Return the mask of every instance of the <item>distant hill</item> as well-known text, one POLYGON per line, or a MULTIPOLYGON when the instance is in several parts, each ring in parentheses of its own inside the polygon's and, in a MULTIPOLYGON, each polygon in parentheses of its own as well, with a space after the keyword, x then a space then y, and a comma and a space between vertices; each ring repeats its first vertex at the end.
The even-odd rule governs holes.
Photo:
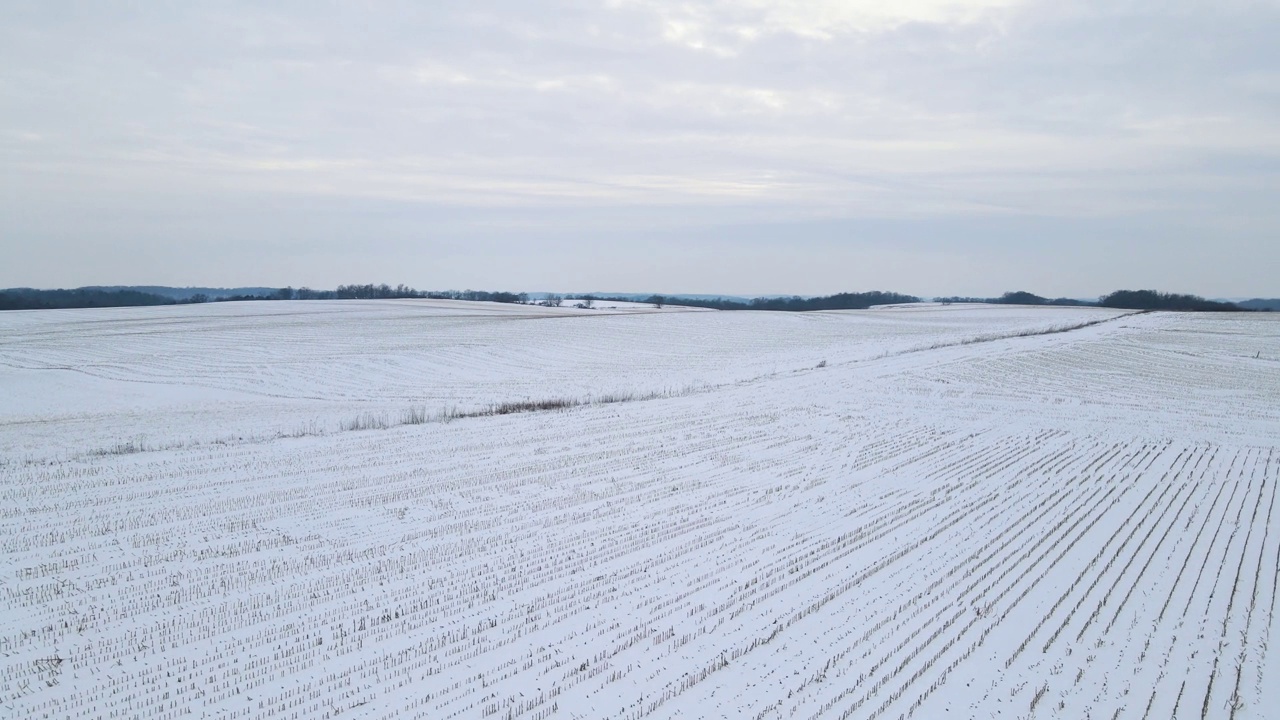
POLYGON ((1240 301, 1234 303, 1239 307, 1251 310, 1280 311, 1280 298, 1274 298, 1268 299, 1256 298, 1248 300, 1240 301))

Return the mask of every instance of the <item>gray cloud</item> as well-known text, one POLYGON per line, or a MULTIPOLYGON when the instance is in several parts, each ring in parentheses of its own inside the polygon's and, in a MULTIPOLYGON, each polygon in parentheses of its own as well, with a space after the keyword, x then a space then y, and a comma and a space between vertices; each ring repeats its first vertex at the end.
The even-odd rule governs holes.
POLYGON ((327 285, 365 279, 430 286, 806 293, 885 286, 916 293, 995 293, 1036 277, 1041 293, 1088 294, 1136 284, 1209 294, 1280 294, 1263 267, 1280 262, 1275 194, 1280 188, 1280 54, 1272 46, 1280 8, 1275 2, 1197 3, 897 2, 650 2, 285 4, 266 11, 252 4, 8 4, 0 32, 0 230, 10 262, 0 269, 0 286, 133 282, 327 285))

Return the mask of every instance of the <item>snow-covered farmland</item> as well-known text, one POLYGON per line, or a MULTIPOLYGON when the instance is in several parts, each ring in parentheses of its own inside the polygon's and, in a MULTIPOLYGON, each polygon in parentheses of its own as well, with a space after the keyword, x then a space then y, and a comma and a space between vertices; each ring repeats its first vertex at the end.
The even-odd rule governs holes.
POLYGON ((804 314, 550 309, 469 303, 351 301, 0 313, 0 708, 11 718, 530 718, 1269 717, 1280 704, 1280 662, 1268 655, 1280 576, 1280 518, 1273 515, 1280 472, 1280 318, 1269 315, 1122 314, 1105 310, 952 306, 804 314), (481 415, 498 403, 570 399, 568 410, 481 415))

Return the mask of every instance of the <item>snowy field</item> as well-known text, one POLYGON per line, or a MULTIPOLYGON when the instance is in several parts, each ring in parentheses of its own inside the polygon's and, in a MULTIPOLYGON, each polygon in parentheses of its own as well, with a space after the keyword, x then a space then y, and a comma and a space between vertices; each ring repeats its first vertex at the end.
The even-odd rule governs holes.
POLYGON ((1280 452, 1280 315, 1124 314, 1103 309, 933 306, 802 314, 551 308, 417 300, 234 303, 178 307, 0 313, 0 717, 25 718, 792 718, 1267 718, 1280 709, 1280 661, 1268 654, 1280 578, 1280 452), (566 401, 566 409, 491 415, 503 403, 566 401))

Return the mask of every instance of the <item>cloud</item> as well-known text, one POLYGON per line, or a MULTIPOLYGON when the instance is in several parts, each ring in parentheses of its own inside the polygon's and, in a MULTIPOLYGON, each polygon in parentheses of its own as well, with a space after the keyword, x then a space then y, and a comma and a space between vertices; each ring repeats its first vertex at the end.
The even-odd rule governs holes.
MULTIPOLYGON (((448 221, 450 230, 516 234, 484 219, 512 211, 541 227, 598 231, 613 216, 630 231, 671 232, 673 216, 694 226, 849 221, 953 222, 962 243, 971 219, 1037 218, 1044 223, 1112 218, 1120 242, 1132 218, 1165 215, 1167 225, 1262 236, 1280 229, 1272 201, 1280 166, 1280 97, 1273 34, 1280 12, 1275 2, 1094 2, 1063 4, 1012 0, 869 2, 804 0, 697 2, 642 0, 566 4, 492 1, 430 7, 387 0, 365 5, 267 9, 252 3, 150 7, 14 5, 0 33, 0 216, 23 215, 22 232, 37 242, 41 229, 109 209, 147 235, 146 219, 160 202, 176 208, 271 201, 292 208, 314 201, 352 207, 392 205, 439 228, 444 207, 477 211, 448 221)), ((362 221, 355 212, 333 228, 359 235, 362 221)), ((252 222, 297 223, 286 213, 252 222)))
POLYGON ((851 34, 871 34, 889 32, 907 24, 918 23, 949 25, 978 23, 992 18, 994 13, 1024 4, 1027 0, 741 0, 692 3, 677 3, 658 0, 625 0, 614 7, 638 6, 653 12, 662 19, 664 39, 698 49, 713 49, 726 56, 737 54, 729 47, 742 42, 750 42, 769 35, 787 34, 827 41, 851 34))

